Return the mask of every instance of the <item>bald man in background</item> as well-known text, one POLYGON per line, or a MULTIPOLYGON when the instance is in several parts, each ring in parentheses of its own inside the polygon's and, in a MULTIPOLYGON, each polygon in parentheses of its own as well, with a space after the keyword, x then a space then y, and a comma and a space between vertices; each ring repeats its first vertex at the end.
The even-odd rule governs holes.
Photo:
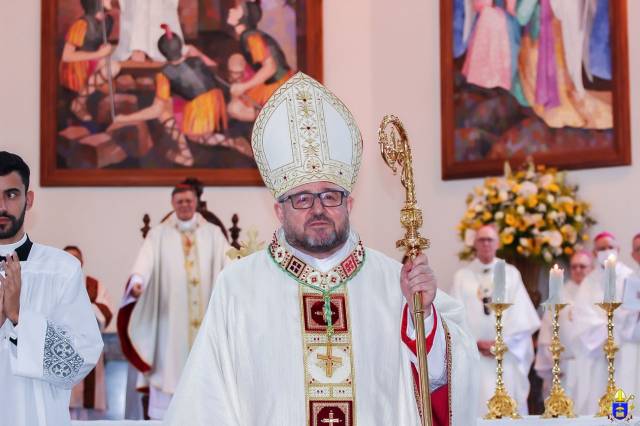
MULTIPOLYGON (((476 409, 479 416, 487 414, 487 402, 494 392, 496 376, 496 362, 490 348, 495 344, 495 314, 487 308, 493 294, 493 282, 494 268, 498 260, 496 254, 500 244, 496 228, 492 225, 485 225, 476 231, 474 246, 476 257, 471 263, 456 272, 454 279, 452 295, 463 303, 465 307, 466 317, 472 336, 476 339, 478 348, 481 355, 478 367, 480 371, 480 392, 479 405, 476 409)), ((520 272, 512 265, 506 263, 506 301, 515 305, 504 313, 504 339, 509 349, 504 358, 504 381, 508 392, 517 401, 519 412, 523 415, 528 413, 527 400, 530 386, 528 374, 534 359, 532 335, 540 326, 540 320, 524 286, 520 272)))

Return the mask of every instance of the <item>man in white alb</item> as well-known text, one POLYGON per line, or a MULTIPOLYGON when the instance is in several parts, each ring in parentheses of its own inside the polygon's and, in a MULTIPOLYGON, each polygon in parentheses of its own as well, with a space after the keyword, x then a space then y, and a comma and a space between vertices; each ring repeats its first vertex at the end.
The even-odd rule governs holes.
POLYGON ((271 97, 259 115, 253 129, 252 142, 255 157, 264 182, 276 198, 275 213, 282 225, 267 248, 229 265, 220 275, 203 325, 166 418, 166 425, 206 426, 215 418, 216 426, 293 425, 387 426, 391 425, 414 426, 420 425, 416 399, 415 334, 407 303, 418 290, 424 292, 430 387, 435 425, 467 426, 475 423, 475 414, 466 409, 467 403, 475 404, 477 351, 466 330, 462 306, 440 290, 424 254, 404 265, 364 245, 348 221, 354 202, 350 195, 361 162, 362 140, 353 117, 342 102, 314 79, 298 72, 271 97))
POLYGON ((70 425, 69 404, 72 387, 83 379, 93 368, 101 353, 103 345, 97 322, 87 294, 80 264, 74 257, 58 249, 31 242, 24 229, 25 214, 33 205, 34 194, 29 189, 30 172, 28 165, 17 155, 2 150, 0 159, 0 424, 10 426, 61 426, 70 425))
MULTIPOLYGON (((496 254, 499 247, 498 233, 493 225, 485 225, 476 231, 474 246, 476 257, 471 263, 455 273, 452 294, 463 303, 468 323, 481 355, 478 367, 480 374, 480 397, 475 414, 481 417, 487 413, 487 401, 494 395, 496 376, 496 361, 491 349, 495 342, 495 314, 486 306, 492 299, 494 267, 497 261, 496 254)), ((505 313, 503 318, 505 343, 509 348, 503 359, 504 379, 506 388, 511 397, 515 399, 521 414, 528 414, 527 401, 530 385, 528 376, 534 357, 532 335, 540 326, 540 319, 526 291, 519 271, 512 265, 506 263, 506 301, 514 304, 505 313)))
POLYGON ((151 230, 146 238, 134 264, 118 319, 119 335, 125 356, 142 374, 137 387, 149 389, 149 416, 153 419, 162 419, 175 389, 206 310, 217 275, 229 260, 225 254, 230 246, 219 228, 208 222, 196 211, 198 200, 195 187, 187 184, 180 184, 173 189, 171 201, 174 211, 165 221, 151 230))

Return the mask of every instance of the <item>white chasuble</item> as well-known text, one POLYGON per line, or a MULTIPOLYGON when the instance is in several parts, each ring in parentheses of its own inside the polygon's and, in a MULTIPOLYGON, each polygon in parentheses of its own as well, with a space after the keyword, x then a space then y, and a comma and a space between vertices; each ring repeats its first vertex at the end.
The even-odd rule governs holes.
MULTIPOLYGON (((508 393, 515 399, 521 414, 527 414, 527 399, 530 387, 528 374, 534 359, 532 335, 540 326, 540 320, 523 284, 520 272, 513 266, 506 263, 506 301, 514 304, 503 314, 503 336, 508 349, 503 359, 504 382, 508 393)), ((452 293, 465 307, 467 320, 473 337, 476 341, 485 340, 491 341, 496 339, 495 316, 486 305, 491 299, 493 291, 493 271, 497 259, 488 264, 484 264, 477 259, 455 273, 452 293)), ((480 397, 475 414, 483 417, 487 412, 487 401, 494 395, 496 380, 496 361, 494 357, 481 356, 478 367, 480 374, 480 397)))
POLYGON ((92 370, 99 358, 103 345, 97 322, 85 288, 85 282, 79 261, 64 251, 34 243, 26 261, 21 261, 21 283, 19 321, 16 327, 7 319, 0 327, 0 424, 15 426, 70 426, 69 404, 72 387, 79 382, 92 370))
MULTIPOLYGON (((254 425, 293 426, 305 425, 416 426, 420 424, 412 374, 412 352, 401 339, 403 308, 406 304, 400 290, 400 264, 376 251, 363 248, 357 238, 346 254, 323 272, 293 254, 282 240, 275 237, 269 248, 234 262, 220 274, 204 321, 165 419, 165 425, 206 426, 215 418, 216 426, 250 426, 254 425)), ((475 344, 467 335, 461 306, 440 290, 435 301, 434 320, 430 328, 432 344, 428 359, 435 372, 430 372, 432 396, 441 389, 448 389, 450 398, 444 400, 449 424, 453 426, 467 426, 475 422, 475 413, 470 413, 465 404, 475 404, 477 380, 474 370, 477 359, 475 344), (437 338, 439 327, 447 332, 447 337, 437 338)))
POLYGON ((217 226, 210 224, 199 214, 195 215, 193 229, 180 231, 175 212, 166 221, 152 229, 145 240, 132 269, 132 281, 139 278, 145 289, 137 301, 127 296, 118 316, 118 328, 124 354, 137 369, 145 374, 146 383, 169 395, 174 392, 191 348, 192 339, 196 336, 218 274, 229 260, 225 254, 230 246, 217 226))

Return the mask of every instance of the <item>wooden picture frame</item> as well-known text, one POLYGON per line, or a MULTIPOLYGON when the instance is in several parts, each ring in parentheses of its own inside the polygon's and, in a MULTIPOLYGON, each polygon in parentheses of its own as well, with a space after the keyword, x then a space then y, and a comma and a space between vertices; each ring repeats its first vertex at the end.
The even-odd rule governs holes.
MULTIPOLYGON (((442 180, 501 175, 506 159, 515 167, 531 156, 536 163, 566 169, 578 169, 627 165, 631 164, 627 22, 626 1, 609 1, 608 22, 604 17, 608 10, 592 9, 591 33, 585 33, 582 46, 566 50, 561 26, 573 16, 565 11, 553 11, 553 0, 513 2, 510 14, 508 0, 488 6, 488 14, 484 15, 485 9, 476 10, 474 0, 440 0, 441 84, 442 131, 441 148, 442 180), (588 74, 584 60, 586 49, 592 56, 596 47, 606 45, 602 40, 608 40, 610 80, 588 74), (496 87, 503 64, 489 58, 500 58, 500 49, 507 45, 493 40, 495 28, 504 28, 511 37, 507 39, 512 68, 506 70, 506 83, 496 87), (540 82, 537 71, 540 57, 555 64, 555 80, 540 82), (519 8, 524 2, 536 7, 527 23, 525 13, 519 8), (582 60, 576 65, 574 57, 568 59, 566 52, 582 52, 582 60), (547 103, 552 97, 546 95, 555 93, 556 101, 547 103), (518 40, 517 54, 512 40, 518 40), (579 92, 580 80, 586 92, 579 92), (469 81, 486 84, 483 88, 469 81), (603 22, 610 32, 603 31, 603 22), (599 111, 590 115, 587 111, 599 111)), ((563 7, 576 2, 563 2, 563 7)), ((504 40, 505 34, 494 40, 504 40)))
MULTIPOLYGON (((91 127, 95 123, 82 121, 78 117, 99 117, 100 105, 95 104, 109 95, 97 89, 87 98, 85 112, 92 105, 90 96, 103 97, 93 103, 95 114, 74 115, 72 111, 74 97, 80 97, 81 91, 69 95, 69 90, 61 84, 63 48, 69 39, 70 25, 74 22, 69 16, 72 8, 78 20, 77 8, 81 0, 42 0, 42 30, 41 30, 41 186, 171 186, 188 176, 199 178, 205 185, 238 186, 262 185, 262 181, 250 153, 250 122, 240 123, 246 156, 242 158, 241 166, 234 163, 237 153, 216 156, 225 146, 213 146, 217 151, 207 155, 217 161, 215 168, 198 164, 200 158, 194 152, 197 149, 204 150, 212 146, 187 144, 195 161, 192 166, 170 162, 168 154, 164 157, 157 153, 157 159, 143 160, 141 152, 152 153, 149 149, 159 149, 163 141, 153 140, 153 132, 167 130, 159 119, 152 129, 151 123, 146 134, 139 128, 133 137, 129 135, 125 146, 115 136, 103 144, 98 136, 93 141, 82 143, 72 138, 94 136, 113 128, 103 126, 97 130, 91 127), (153 142, 142 151, 142 135, 153 142), (75 126, 62 137, 63 131, 75 126), (228 166, 226 158, 232 158, 228 166), (124 158, 122 162, 112 162, 124 158)), ((286 5, 296 14, 288 14, 290 30, 295 21, 295 31, 288 31, 289 40, 295 40, 295 47, 289 50, 295 52, 297 66, 289 71, 301 70, 322 82, 323 72, 322 25, 322 0, 289 0, 286 5)), ((127 58, 127 75, 120 71, 117 77, 131 75, 131 80, 138 84, 139 79, 147 75, 146 83, 153 84, 153 75, 163 64, 147 55, 145 65, 136 64, 127 58)), ((108 13, 118 15, 113 20, 115 23, 108 40, 116 48, 120 31, 119 0, 111 0, 113 8, 108 13)), ((185 46, 192 44, 203 52, 207 46, 193 44, 183 25, 183 4, 197 3, 199 5, 203 0, 179 0, 180 28, 184 31, 185 46)), ((220 28, 215 36, 225 41, 234 37, 233 28, 227 25, 226 16, 221 12, 218 16, 220 28)), ((228 50, 213 58, 218 66, 225 63, 220 74, 224 83, 227 78, 224 72, 230 55, 239 51, 228 50)), ((211 4, 228 5, 229 8, 242 3, 242 0, 216 0, 211 4)), ((147 86, 148 92, 145 94, 147 105, 152 102, 154 86, 147 86)), ((134 92, 139 110, 144 108, 139 92, 134 92)), ((228 106, 229 90, 220 89, 226 100, 222 105, 228 106)), ((121 82, 115 80, 115 92, 118 97, 121 82)), ((198 26, 196 43, 200 42, 202 34, 198 26)), ((256 4, 265 3, 267 0, 257 0, 256 4)))

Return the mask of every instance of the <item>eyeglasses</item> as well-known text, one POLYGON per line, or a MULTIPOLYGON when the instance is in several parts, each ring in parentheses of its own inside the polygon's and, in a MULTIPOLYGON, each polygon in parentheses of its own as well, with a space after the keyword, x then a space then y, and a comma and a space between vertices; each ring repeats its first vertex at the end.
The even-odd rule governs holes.
POLYGON ((293 209, 309 209, 313 207, 316 198, 319 199, 323 207, 337 207, 342 205, 344 197, 347 195, 346 192, 335 190, 331 190, 318 193, 305 192, 293 194, 278 201, 283 203, 290 199, 293 209))

